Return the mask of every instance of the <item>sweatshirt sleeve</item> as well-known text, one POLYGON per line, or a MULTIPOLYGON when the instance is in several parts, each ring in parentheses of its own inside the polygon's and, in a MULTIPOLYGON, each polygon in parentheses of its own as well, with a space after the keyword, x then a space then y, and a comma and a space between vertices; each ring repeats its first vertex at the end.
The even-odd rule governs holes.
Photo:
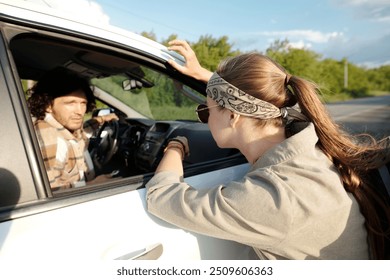
POLYGON ((173 172, 165 171, 156 174, 147 184, 147 207, 149 212, 158 217, 181 228, 214 237, 231 240, 250 245, 262 243, 265 247, 271 246, 283 239, 290 223, 289 219, 290 215, 285 215, 279 211, 288 212, 287 207, 277 202, 279 200, 272 185, 264 182, 263 187, 258 186, 259 182, 247 177, 242 181, 232 182, 226 186, 221 185, 216 187, 205 189, 195 189, 184 182, 180 176, 173 172), (276 216, 279 220, 275 221, 276 216))

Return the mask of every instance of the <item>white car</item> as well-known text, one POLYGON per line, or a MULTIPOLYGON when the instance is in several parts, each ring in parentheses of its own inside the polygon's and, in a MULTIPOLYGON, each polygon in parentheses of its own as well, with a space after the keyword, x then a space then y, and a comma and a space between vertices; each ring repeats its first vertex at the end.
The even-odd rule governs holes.
POLYGON ((188 136, 192 154, 185 160, 185 180, 195 187, 209 187, 242 177, 249 167, 244 158, 236 149, 218 149, 207 126, 196 121, 195 106, 205 100, 205 85, 180 74, 169 66, 167 59, 174 59, 180 63, 184 62, 181 56, 168 50, 165 46, 133 33, 110 26, 99 27, 53 10, 22 1, 12 0, 0 0, 0 113, 0 263, 5 260, 29 261, 38 259, 73 260, 153 259, 166 260, 207 259, 248 259, 251 255, 251 248, 234 242, 216 239, 179 229, 149 214, 145 208, 145 183, 151 178, 168 139, 177 135, 188 136), (45 72, 57 66, 67 67, 90 79, 100 108, 95 114, 114 112, 120 116, 120 120, 102 128, 91 140, 91 156, 94 161, 96 174, 108 177, 103 182, 72 189, 53 191, 50 187, 30 115, 26 103, 26 89, 45 72))

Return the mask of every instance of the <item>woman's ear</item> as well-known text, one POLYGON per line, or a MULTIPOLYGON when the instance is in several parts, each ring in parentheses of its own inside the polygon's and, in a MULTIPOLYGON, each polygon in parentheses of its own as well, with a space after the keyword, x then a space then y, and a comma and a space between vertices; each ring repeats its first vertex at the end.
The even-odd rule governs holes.
POLYGON ((47 107, 45 111, 48 113, 52 113, 52 106, 51 105, 47 106, 47 107))
POLYGON ((230 115, 230 124, 232 128, 234 128, 238 122, 240 118, 240 115, 232 112, 230 115))

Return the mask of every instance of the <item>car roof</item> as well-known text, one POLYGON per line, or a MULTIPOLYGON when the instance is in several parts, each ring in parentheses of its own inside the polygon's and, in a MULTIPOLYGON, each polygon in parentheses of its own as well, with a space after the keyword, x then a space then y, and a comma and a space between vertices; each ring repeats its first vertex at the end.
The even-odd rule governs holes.
POLYGON ((86 18, 83 18, 76 15, 34 3, 17 0, 0 0, 0 19, 11 21, 23 22, 23 23, 50 27, 74 33, 78 33, 112 42, 126 46, 130 46, 143 52, 147 52, 161 59, 166 60, 173 59, 180 63, 184 62, 183 57, 175 52, 170 51, 163 45, 133 32, 86 18))

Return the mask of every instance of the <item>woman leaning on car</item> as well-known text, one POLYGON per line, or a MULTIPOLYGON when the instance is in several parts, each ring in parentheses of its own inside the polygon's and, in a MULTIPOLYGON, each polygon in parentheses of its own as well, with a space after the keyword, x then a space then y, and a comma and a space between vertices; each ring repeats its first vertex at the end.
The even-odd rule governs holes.
POLYGON ((212 73, 200 65, 194 52, 185 41, 175 40, 170 43, 170 49, 179 52, 187 60, 184 66, 171 61, 171 65, 179 71, 207 83, 207 104, 200 105, 197 111, 200 121, 208 123, 211 133, 220 148, 238 148, 252 166, 242 180, 211 188, 198 190, 184 182, 182 160, 190 150, 184 137, 176 138, 169 142, 154 176, 147 184, 147 203, 148 211, 164 220, 185 229, 223 239, 231 240, 251 246, 260 259, 385 259, 384 242, 389 236, 388 229, 382 229, 378 207, 383 211, 386 221, 390 220, 388 207, 371 184, 365 178, 368 169, 377 168, 390 156, 390 152, 369 137, 362 142, 345 133, 331 120, 317 95, 319 91, 316 85, 299 77, 290 75, 279 65, 266 56, 255 53, 244 54, 228 59, 220 64, 216 72, 212 73))

